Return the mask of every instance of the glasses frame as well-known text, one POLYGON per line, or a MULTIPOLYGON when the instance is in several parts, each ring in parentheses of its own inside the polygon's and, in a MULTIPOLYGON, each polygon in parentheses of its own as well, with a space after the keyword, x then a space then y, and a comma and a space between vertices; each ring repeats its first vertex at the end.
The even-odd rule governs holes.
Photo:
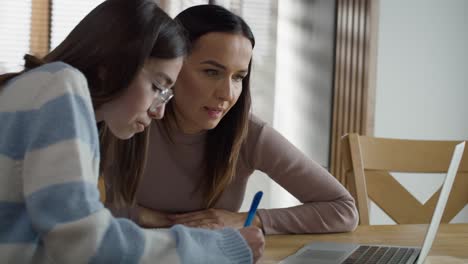
POLYGON ((155 108, 159 106, 167 103, 171 100, 174 95, 172 88, 166 88, 156 81, 152 81, 152 83, 153 87, 157 89, 159 92, 155 100, 151 106, 155 108))
POLYGON ((150 74, 147 70, 143 69, 144 72, 146 76, 150 82, 153 88, 155 88, 158 92, 154 100, 149 109, 150 112, 155 112, 157 107, 158 107, 167 103, 171 100, 174 95, 172 88, 166 88, 161 84, 152 78, 150 74))

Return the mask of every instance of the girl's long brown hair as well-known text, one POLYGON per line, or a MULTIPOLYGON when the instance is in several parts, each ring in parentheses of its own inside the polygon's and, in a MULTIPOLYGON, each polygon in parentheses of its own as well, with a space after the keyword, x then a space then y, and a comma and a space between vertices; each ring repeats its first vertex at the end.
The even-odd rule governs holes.
MULTIPOLYGON (((205 164, 206 176, 199 183, 199 187, 204 191, 204 201, 206 208, 213 207, 216 203, 226 188, 232 181, 235 174, 239 155, 242 145, 247 135, 249 115, 251 106, 250 83, 251 61, 248 68, 248 73, 242 82, 242 91, 237 102, 223 118, 216 128, 208 131, 207 140, 205 148, 205 164)), ((211 32, 226 32, 243 35, 250 40, 253 49, 255 44, 255 40, 250 28, 243 19, 224 8, 216 5, 199 5, 187 9, 180 13, 175 19, 186 29, 189 40, 192 46, 201 36, 211 32)), ((167 130, 170 125, 171 120, 175 120, 174 112, 172 103, 170 103, 167 108, 166 118, 163 121, 167 130)))
MULTIPOLYGON (((72 31, 61 44, 42 59, 29 55, 25 55, 25 70, 18 73, 8 73, 0 76, 0 86, 9 80, 29 70, 48 62, 62 61, 80 70, 86 76, 94 109, 98 109, 102 105, 121 95, 139 72, 147 59, 154 58, 168 59, 183 56, 187 53, 187 44, 183 28, 166 14, 151 0, 107 0, 98 6, 85 17, 72 31)), ((108 129, 102 121, 98 124, 100 141, 101 158, 100 173, 105 169, 110 173, 106 177, 106 185, 110 187, 109 193, 116 205, 133 204, 135 192, 146 162, 146 152, 148 137, 148 131, 138 134, 127 140, 118 140, 108 129)))

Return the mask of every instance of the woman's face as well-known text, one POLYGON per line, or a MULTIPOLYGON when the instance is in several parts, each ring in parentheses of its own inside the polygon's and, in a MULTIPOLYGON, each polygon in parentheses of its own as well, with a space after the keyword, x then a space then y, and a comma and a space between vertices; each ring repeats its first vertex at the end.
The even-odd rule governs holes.
POLYGON ((164 116, 165 104, 153 109, 152 105, 160 92, 155 86, 168 89, 172 87, 180 71, 183 61, 183 57, 173 59, 148 59, 143 68, 136 76, 122 95, 115 99, 101 106, 96 112, 97 121, 104 121, 115 136, 121 139, 129 139, 136 133, 141 132, 150 125, 152 119, 160 119, 164 116))
POLYGON ((242 91, 242 81, 248 73, 248 68, 252 55, 252 46, 250 40, 240 34, 212 32, 204 35, 195 41, 193 49, 191 53, 185 60, 178 79, 174 87, 174 99, 173 104, 178 125, 186 133, 194 133, 215 128, 223 117, 232 107, 237 101, 242 91))

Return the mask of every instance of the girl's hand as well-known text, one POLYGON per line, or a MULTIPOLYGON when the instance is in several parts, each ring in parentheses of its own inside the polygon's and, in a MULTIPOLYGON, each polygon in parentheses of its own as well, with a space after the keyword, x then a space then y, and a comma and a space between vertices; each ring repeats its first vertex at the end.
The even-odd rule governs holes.
POLYGON ((255 263, 260 259, 263 254, 265 245, 265 241, 264 236, 262 232, 259 228, 254 227, 250 226, 252 227, 248 227, 240 229, 239 231, 246 241, 251 249, 253 254, 253 263, 255 263))

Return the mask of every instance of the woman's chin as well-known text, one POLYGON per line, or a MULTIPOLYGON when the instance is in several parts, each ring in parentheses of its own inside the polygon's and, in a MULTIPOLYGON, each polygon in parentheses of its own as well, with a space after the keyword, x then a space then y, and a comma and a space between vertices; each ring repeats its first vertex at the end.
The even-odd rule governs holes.
POLYGON ((207 123, 206 123, 203 128, 205 129, 203 130, 211 130, 215 128, 219 125, 219 121, 211 121, 207 123))

